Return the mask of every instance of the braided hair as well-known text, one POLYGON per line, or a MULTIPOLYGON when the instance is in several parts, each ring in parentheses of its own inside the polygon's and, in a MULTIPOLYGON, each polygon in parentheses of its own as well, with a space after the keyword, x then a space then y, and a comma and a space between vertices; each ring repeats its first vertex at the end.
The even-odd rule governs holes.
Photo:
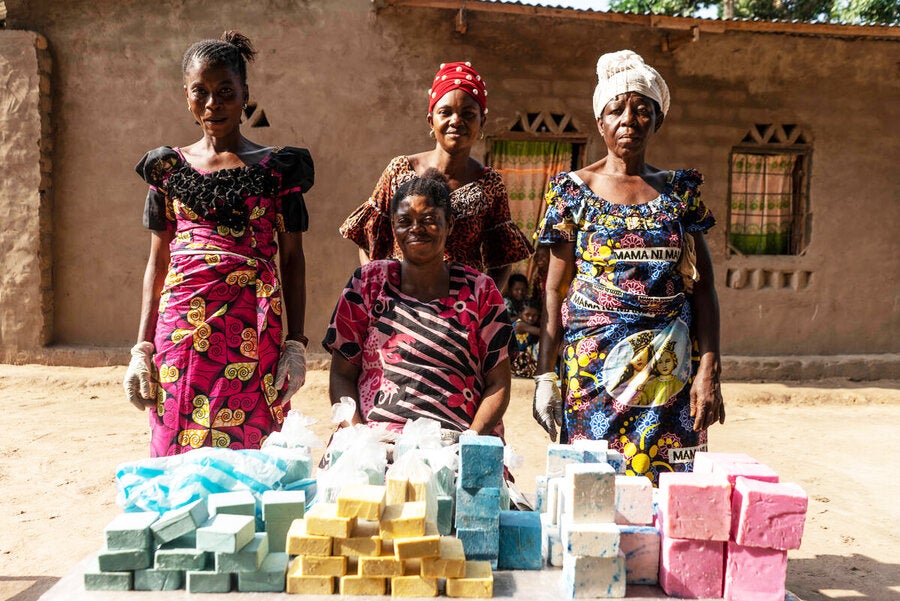
POLYGON ((230 30, 223 33, 219 40, 209 39, 196 42, 187 49, 183 57, 182 70, 185 74, 194 62, 204 65, 223 65, 232 69, 239 74, 241 81, 246 84, 246 64, 254 59, 257 53, 249 39, 238 31, 230 30))
POLYGON ((429 168, 422 176, 414 178, 400 186, 392 197, 390 204, 390 215, 395 215, 402 200, 411 196, 422 196, 426 198, 435 206, 443 210, 448 221, 452 216, 450 193, 447 177, 436 168, 429 168))

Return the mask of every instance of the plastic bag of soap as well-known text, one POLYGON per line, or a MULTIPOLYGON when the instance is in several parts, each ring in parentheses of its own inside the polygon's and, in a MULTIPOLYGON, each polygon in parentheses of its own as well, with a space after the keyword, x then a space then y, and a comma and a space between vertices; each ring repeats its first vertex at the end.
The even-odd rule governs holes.
POLYGON ((121 464, 117 470, 117 503, 126 511, 153 511, 161 513, 184 505, 213 493, 247 490, 259 497, 263 491, 280 487, 287 472, 287 463, 283 460, 258 450, 241 450, 200 448, 180 455, 145 459, 121 464))
POLYGON ((261 445, 261 449, 266 450, 272 448, 304 448, 308 450, 323 448, 323 443, 309 427, 318 420, 303 414, 298 409, 291 409, 285 417, 280 431, 272 432, 261 445))
POLYGON ((393 464, 389 467, 385 476, 386 480, 407 480, 408 486, 407 501, 426 501, 426 520, 436 524, 438 507, 437 502, 438 488, 433 470, 426 462, 418 450, 411 450, 395 460, 393 464))
POLYGON ((456 474, 458 470, 459 462, 458 445, 453 445, 432 449, 422 449, 417 451, 418 455, 426 462, 433 472, 438 495, 455 496, 456 474))
POLYGON ((347 484, 383 484, 387 460, 386 446, 380 442, 380 433, 362 424, 356 425, 339 429, 335 432, 325 453, 318 474, 318 490, 319 500, 334 502, 341 488, 347 484))
POLYGON ((395 461, 406 452, 413 449, 437 449, 442 447, 442 437, 440 423, 433 419, 421 417, 414 420, 409 420, 404 424, 402 432, 394 445, 393 456, 395 461))

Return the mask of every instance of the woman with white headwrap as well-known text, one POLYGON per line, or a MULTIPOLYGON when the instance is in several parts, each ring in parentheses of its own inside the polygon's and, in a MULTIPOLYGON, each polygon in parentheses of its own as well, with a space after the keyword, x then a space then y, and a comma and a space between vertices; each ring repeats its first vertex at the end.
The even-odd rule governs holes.
POLYGON ((698 194, 702 176, 694 170, 663 171, 644 162, 647 146, 669 111, 669 90, 663 78, 636 53, 626 50, 601 56, 597 64, 598 82, 592 100, 599 131, 608 149, 606 157, 579 171, 559 174, 551 180, 547 196, 548 209, 537 234, 538 244, 549 246, 551 255, 546 286, 533 414, 554 441, 561 425, 560 440, 603 439, 626 456, 627 474, 648 476, 656 485, 660 471, 691 471, 693 453, 706 448, 706 429, 715 422, 724 422, 725 413, 719 383, 719 315, 710 257, 703 235, 716 222, 698 194), (559 390, 555 371, 558 361, 563 394, 559 390))

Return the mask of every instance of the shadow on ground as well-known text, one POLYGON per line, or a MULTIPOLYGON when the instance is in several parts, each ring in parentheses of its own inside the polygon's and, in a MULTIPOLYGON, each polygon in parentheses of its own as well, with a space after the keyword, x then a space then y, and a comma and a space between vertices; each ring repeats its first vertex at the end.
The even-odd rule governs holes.
MULTIPOLYGON (((821 555, 814 558, 791 558, 788 563, 788 588, 804 601, 835 601, 846 600, 859 601, 864 600, 881 601, 900 600, 900 565, 881 562, 862 555, 855 554, 850 556, 821 555)), ((889 528, 894 525, 884 524, 889 528)))
POLYGON ((51 588, 54 584, 60 580, 58 577, 50 576, 20 576, 14 577, 0 576, 0 584, 5 583, 19 582, 26 583, 30 581, 31 585, 12 596, 7 599, 7 601, 37 601, 41 595, 51 588))

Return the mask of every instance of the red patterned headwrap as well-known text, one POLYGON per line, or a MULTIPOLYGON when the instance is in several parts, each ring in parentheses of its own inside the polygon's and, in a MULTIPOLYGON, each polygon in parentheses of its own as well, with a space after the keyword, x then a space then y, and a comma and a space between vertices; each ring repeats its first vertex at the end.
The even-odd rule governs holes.
POLYGON ((483 115, 487 113, 486 101, 487 93, 485 82, 469 62, 442 63, 439 70, 435 76, 432 86, 429 90, 429 102, 428 113, 432 112, 434 106, 444 95, 453 90, 460 89, 476 100, 480 107, 483 115))

